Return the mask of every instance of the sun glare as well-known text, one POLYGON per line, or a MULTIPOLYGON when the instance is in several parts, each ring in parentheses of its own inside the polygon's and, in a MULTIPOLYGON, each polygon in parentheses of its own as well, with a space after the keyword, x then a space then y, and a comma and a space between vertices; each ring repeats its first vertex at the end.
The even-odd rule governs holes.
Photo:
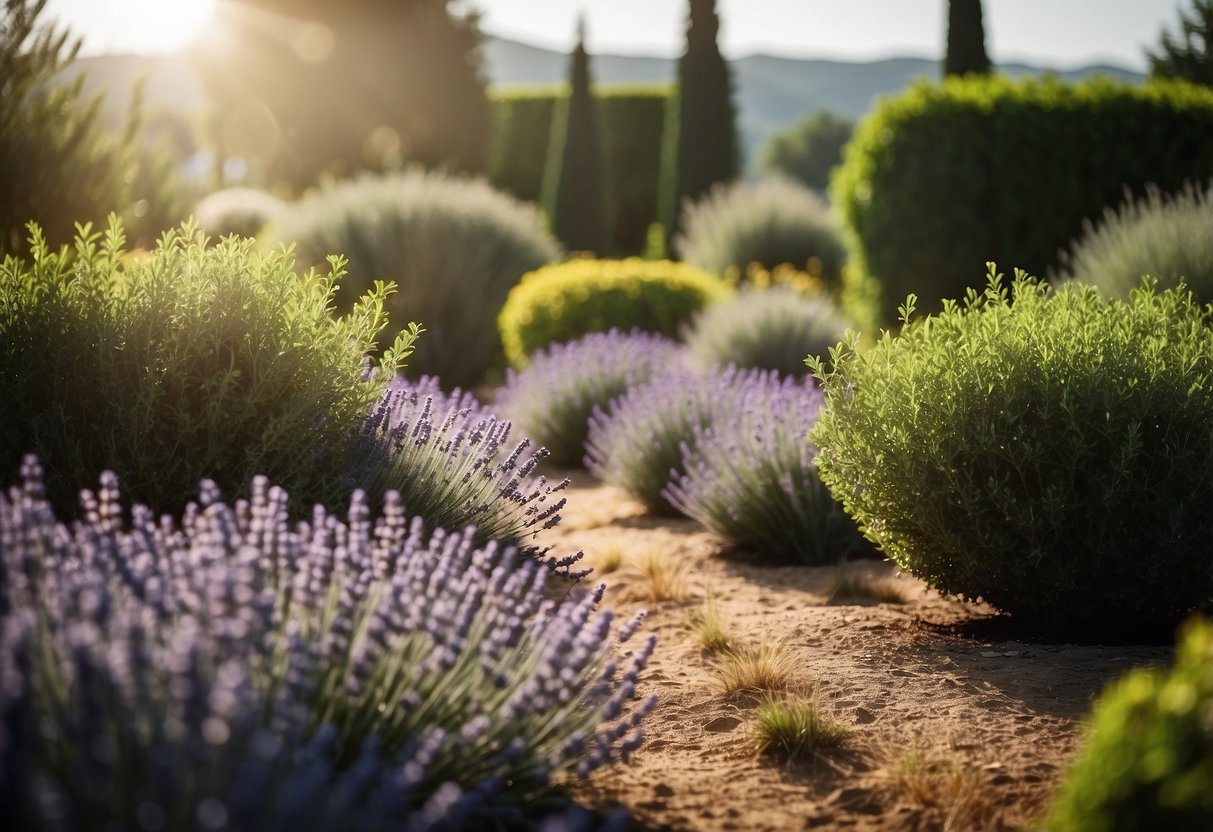
POLYGON ((155 52, 176 52, 186 47, 199 33, 203 31, 214 16, 217 0, 128 0, 124 5, 124 15, 129 24, 129 32, 134 46, 142 51, 155 52))

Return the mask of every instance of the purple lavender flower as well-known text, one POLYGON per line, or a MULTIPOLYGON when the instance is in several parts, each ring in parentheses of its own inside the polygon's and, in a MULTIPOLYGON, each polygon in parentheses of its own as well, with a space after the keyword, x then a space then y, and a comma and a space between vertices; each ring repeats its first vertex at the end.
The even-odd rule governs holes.
POLYGON ((23 484, 0 495, 0 827, 63 828, 338 830, 469 828, 490 817, 532 817, 554 806, 552 786, 627 756, 638 741, 648 703, 634 703, 637 676, 651 653, 651 640, 633 655, 619 680, 614 670, 628 660, 613 654, 634 625, 615 635, 610 613, 597 610, 602 593, 576 588, 564 603, 545 598, 550 569, 505 544, 477 544, 474 529, 430 532, 403 514, 398 494, 388 494, 382 515, 374 517, 361 491, 341 518, 318 506, 304 521, 289 521, 287 494, 258 478, 248 499, 229 507, 210 484, 180 518, 153 521, 147 509, 123 510, 114 478, 105 476, 100 491, 82 494, 83 518, 69 528, 57 522, 45 498, 36 461, 26 460, 23 484))
POLYGON ((636 330, 626 334, 613 330, 593 333, 573 342, 552 345, 531 356, 527 367, 522 371, 508 370, 506 385, 497 392, 496 403, 524 433, 548 449, 554 464, 572 468, 582 464, 589 419, 595 407, 605 408, 610 401, 658 373, 678 366, 683 360, 682 350, 677 344, 661 336, 636 330))
POLYGON ((726 418, 695 427, 682 449, 684 472, 673 479, 663 493, 673 506, 736 545, 752 548, 769 557, 800 560, 816 564, 832 562, 866 548, 856 526, 818 479, 815 463, 816 450, 807 439, 808 432, 816 423, 824 397, 813 382, 782 379, 772 373, 751 373, 738 377, 739 393, 734 411, 726 418))

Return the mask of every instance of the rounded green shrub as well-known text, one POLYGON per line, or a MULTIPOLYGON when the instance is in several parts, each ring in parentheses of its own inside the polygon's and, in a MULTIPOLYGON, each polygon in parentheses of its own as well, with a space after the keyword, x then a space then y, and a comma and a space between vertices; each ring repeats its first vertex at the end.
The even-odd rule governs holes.
MULTIPOLYGON (((329 501, 345 445, 383 393, 386 382, 369 376, 364 363, 385 323, 382 308, 391 287, 380 283, 361 297, 347 316, 333 317, 330 308, 342 271, 336 258, 327 273, 296 274, 289 254, 255 252, 253 240, 232 238, 208 249, 203 233, 190 226, 167 232, 150 255, 126 256, 121 226, 114 220, 105 235, 83 231, 72 250, 51 251, 35 226, 30 262, 8 256, 0 267, 0 464, 15 469, 25 454, 35 453, 45 462, 47 490, 60 511, 74 511, 78 485, 109 469, 121 476, 127 493, 160 512, 185 506, 203 477, 216 481, 229 494, 239 494, 255 474, 266 474, 291 487, 300 499, 329 501)), ((408 331, 383 353, 381 371, 391 379, 416 332, 408 331)))
POLYGON ((282 200, 270 193, 256 188, 234 187, 213 192, 201 199, 195 207, 194 215, 201 229, 216 239, 233 234, 243 237, 255 237, 286 208, 286 204, 282 200))
POLYGON ((883 323, 894 323, 897 306, 909 292, 918 294, 924 312, 938 311, 942 299, 962 297, 969 286, 980 290, 984 262, 1016 262, 1033 274, 1045 274, 1058 264, 1059 252, 1083 232, 1083 222, 1122 200, 1125 189, 1140 195, 1150 182, 1166 193, 1178 191, 1188 179, 1207 180, 1213 172, 1213 89, 1174 81, 1128 84, 1101 77, 1073 84, 1055 78, 1011 80, 1003 76, 967 76, 917 84, 903 94, 883 100, 858 126, 831 183, 831 198, 846 228, 852 268, 864 272, 880 285, 883 323))
POLYGON ((1203 832, 1213 828, 1213 625, 1207 619, 1195 619, 1182 630, 1174 667, 1165 672, 1157 669, 1137 669, 1108 688, 1095 704, 1082 751, 1065 778, 1043 829, 1047 832, 1130 832, 1152 829, 1180 832, 1203 832))
POLYGON ((558 258, 556 242, 541 228, 534 208, 494 190, 483 181, 459 179, 436 172, 411 171, 403 174, 343 181, 312 194, 287 209, 266 233, 271 243, 295 243, 297 256, 303 264, 322 263, 330 253, 340 253, 349 259, 349 275, 336 302, 344 310, 376 279, 393 280, 400 291, 388 300, 389 331, 403 328, 408 321, 424 321, 428 333, 410 362, 409 375, 437 375, 446 387, 475 387, 489 370, 504 363, 495 319, 510 290, 524 274, 558 258))
POLYGON ((1098 225, 1087 225, 1083 234, 1063 257, 1065 273, 1074 279, 1096 285, 1108 295, 1124 297, 1148 274, 1158 278, 1161 287, 1175 286, 1182 280, 1202 303, 1213 302, 1213 186, 1203 190, 1190 184, 1179 193, 1169 198, 1155 188, 1148 189, 1146 197, 1138 201, 1127 200, 1116 210, 1108 209, 1098 225))
POLYGON ((842 339, 849 325, 827 296, 802 294, 785 285, 767 289, 745 287, 732 299, 709 307, 699 314, 683 338, 693 359, 703 367, 733 365, 741 367, 773 369, 784 375, 804 375, 807 371, 804 360, 807 355, 821 356, 842 339))
POLYGON ((510 292, 497 321, 508 359, 515 365, 524 364, 528 355, 551 344, 574 341, 591 332, 634 329, 674 337, 702 308, 731 295, 732 289, 723 280, 689 265, 668 261, 649 261, 632 258, 620 260, 578 259, 541 268, 524 276, 510 292))
POLYGON ((824 385, 828 403, 811 438, 821 450, 817 462, 823 480, 869 536, 896 563, 943 591, 988 602, 1045 629, 1169 621, 1213 599, 1213 517, 1206 500, 1213 487, 1213 331, 1205 325, 1202 311, 1184 291, 1157 292, 1148 280, 1125 301, 1103 299, 1093 287, 1070 283, 1055 291, 1020 272, 1008 289, 991 267, 988 288, 981 296, 971 290, 963 304, 948 301, 939 315, 909 322, 897 338, 888 334, 866 351, 835 350, 832 370, 817 360, 813 369, 824 385))
POLYGON ((772 179, 759 182, 740 182, 716 186, 702 199, 685 207, 682 222, 683 233, 675 240, 675 248, 687 263, 721 275, 730 269, 744 270, 753 262, 770 269, 785 263, 807 271, 833 287, 838 285, 847 254, 838 228, 828 206, 807 187, 789 180, 772 179))

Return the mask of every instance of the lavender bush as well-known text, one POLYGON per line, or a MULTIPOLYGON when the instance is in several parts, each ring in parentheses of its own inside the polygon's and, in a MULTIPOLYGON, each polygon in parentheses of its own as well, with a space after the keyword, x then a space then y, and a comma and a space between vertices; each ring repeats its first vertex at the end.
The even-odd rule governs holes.
POLYGON ((595 407, 606 407, 610 401, 656 374, 681 362, 681 351, 675 343, 658 335, 633 330, 628 335, 613 329, 604 333, 592 333, 576 341, 554 345, 531 356, 529 365, 522 371, 508 370, 506 384, 497 394, 497 404, 525 435, 547 448, 552 462, 569 468, 583 463, 589 419, 595 407))
MULTIPOLYGON (((361 487, 374 498, 395 490, 413 515, 423 518, 428 528, 460 529, 474 525, 477 543, 495 540, 519 545, 536 557, 547 551, 525 546, 525 539, 557 524, 566 499, 554 496, 568 485, 568 479, 551 486, 543 475, 534 475, 535 468, 548 452, 543 448, 532 450, 528 437, 510 446, 511 421, 500 419, 458 387, 448 394, 442 391, 436 378, 424 377, 415 382, 396 377, 350 447, 344 479, 350 488, 361 487)), ((562 570, 572 565, 573 558, 547 562, 562 570)))
POLYGON ((718 420, 733 418, 739 409, 748 378, 760 372, 730 368, 704 374, 687 371, 677 371, 658 375, 613 401, 606 410, 596 409, 590 419, 587 442, 586 467, 596 476, 627 491, 654 513, 677 513, 662 493, 668 483, 682 472, 683 444, 693 441, 694 432, 707 427, 718 420))
POLYGON ((690 441, 684 444, 682 466, 685 472, 669 483, 662 495, 677 509, 738 546, 749 547, 771 558, 799 560, 812 564, 830 563, 867 547, 855 524, 819 480, 815 465, 816 449, 804 438, 817 421, 824 397, 814 383, 783 378, 772 371, 740 375, 738 400, 731 416, 694 429, 690 441))
POLYGON ((308 521, 288 523, 286 493, 258 477, 249 498, 228 506, 209 482, 178 523, 138 505, 124 512, 114 475, 103 475, 99 492, 81 492, 82 518, 70 527, 58 523, 45 496, 37 460, 26 458, 22 485, 0 495, 0 823, 4 829, 291 830, 454 829, 513 826, 552 805, 561 783, 628 756, 641 742, 640 724, 653 699, 635 705, 637 677, 653 649, 653 636, 628 656, 619 652, 640 624, 635 618, 614 632, 611 612, 596 612, 602 588, 557 603, 544 597, 547 569, 506 546, 474 544, 471 531, 426 533, 390 492, 376 518, 359 492, 342 520, 318 506, 308 521))
POLYGON ((730 300, 710 306, 698 315, 684 336, 689 351, 696 362, 705 367, 730 365, 776 370, 785 375, 801 376, 808 374, 804 360, 807 355, 821 356, 842 339, 849 326, 827 294, 805 295, 787 286, 777 286, 767 289, 745 288, 730 300))

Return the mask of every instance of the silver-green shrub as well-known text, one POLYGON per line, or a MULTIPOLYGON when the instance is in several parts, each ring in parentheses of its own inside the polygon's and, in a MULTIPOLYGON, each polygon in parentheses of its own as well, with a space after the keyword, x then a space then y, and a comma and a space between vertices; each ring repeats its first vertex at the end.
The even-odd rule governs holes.
POLYGON ((735 268, 743 273, 752 262, 771 269, 786 262, 823 280, 831 287, 838 287, 847 254, 837 225, 828 206, 807 187, 787 180, 772 179, 758 182, 739 182, 714 187, 708 195, 684 208, 683 231, 675 240, 675 247, 683 260, 697 267, 720 274, 735 268))
POLYGON ((286 208, 286 203, 269 192, 249 187, 234 187, 213 192, 202 198, 194 208, 194 216, 202 230, 216 239, 233 234, 243 237, 255 237, 286 208))
POLYGON ((1190 184, 1179 193, 1169 196, 1152 187, 1141 200, 1127 200, 1115 209, 1107 209, 1098 224, 1086 223, 1084 232, 1063 256, 1064 276, 1095 285, 1110 296, 1125 297, 1138 285, 1143 275, 1155 276, 1163 288, 1175 286, 1182 280, 1201 303, 1213 302, 1213 184, 1203 189, 1190 184))
MULTIPOLYGON (((943 591, 985 601, 1042 628, 1097 627, 1112 622, 1126 628, 1178 619, 1193 608, 1213 603, 1213 517, 1207 497, 1213 492, 1213 331, 1188 293, 1142 285, 1125 300, 1102 298, 1094 287, 1073 283, 1054 290, 1020 273, 1008 288, 992 270, 985 293, 970 291, 962 305, 949 300, 939 315, 908 321, 897 338, 887 333, 874 347, 858 353, 846 348, 832 351, 833 368, 814 362, 827 402, 811 440, 820 448, 817 463, 822 479, 874 542, 899 565, 943 591)), ((913 295, 902 315, 912 315, 913 295)))
POLYGON ((843 338, 850 325, 827 295, 804 295, 784 285, 765 289, 745 287, 731 299, 708 307, 698 315, 683 337, 693 360, 703 367, 734 365, 745 368, 761 368, 775 370, 786 376, 804 375, 807 371, 804 360, 809 355, 822 356, 843 338))
POLYGON ((337 183, 313 193, 288 208, 265 234, 272 243, 292 243, 302 264, 322 263, 327 255, 338 252, 348 259, 349 276, 337 304, 343 310, 375 279, 395 281, 400 291, 386 303, 391 329, 401 329, 410 321, 424 321, 427 333, 410 362, 410 374, 438 376, 446 386, 469 388, 481 382, 489 369, 505 364, 495 320, 510 290, 524 274, 557 259, 560 250, 549 234, 541 229, 536 209, 490 188, 484 181, 460 179, 437 172, 414 171, 386 176, 367 176, 337 183))
POLYGON ((83 229, 71 250, 51 251, 35 227, 30 261, 7 256, 0 268, 0 465, 14 468, 26 453, 38 453, 47 469, 46 487, 60 512, 74 511, 78 485, 107 469, 119 474, 132 497, 161 511, 177 510, 193 497, 200 479, 211 478, 229 493, 240 493, 255 474, 270 475, 304 501, 346 500, 334 475, 351 435, 358 430, 409 351, 416 331, 406 331, 383 351, 378 378, 365 364, 385 323, 383 305, 392 287, 379 282, 359 297, 347 316, 333 317, 330 309, 342 275, 340 259, 331 260, 328 271, 297 274, 288 252, 257 253, 251 240, 231 238, 212 248, 204 245, 205 235, 189 224, 165 233, 151 254, 126 254, 122 226, 114 220, 105 235, 83 229))

